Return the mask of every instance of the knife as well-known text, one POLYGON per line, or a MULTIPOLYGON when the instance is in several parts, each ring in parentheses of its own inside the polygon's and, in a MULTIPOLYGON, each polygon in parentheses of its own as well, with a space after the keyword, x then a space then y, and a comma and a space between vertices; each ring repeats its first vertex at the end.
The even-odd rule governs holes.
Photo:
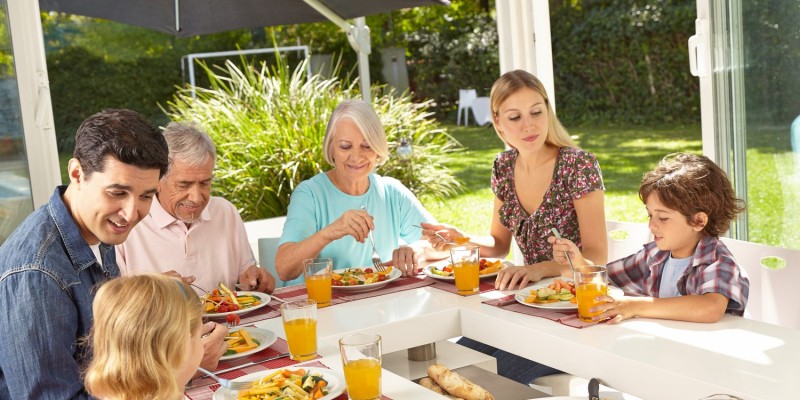
POLYGON ((595 378, 591 378, 588 384, 588 389, 589 399, 592 400, 599 400, 599 381, 595 378))

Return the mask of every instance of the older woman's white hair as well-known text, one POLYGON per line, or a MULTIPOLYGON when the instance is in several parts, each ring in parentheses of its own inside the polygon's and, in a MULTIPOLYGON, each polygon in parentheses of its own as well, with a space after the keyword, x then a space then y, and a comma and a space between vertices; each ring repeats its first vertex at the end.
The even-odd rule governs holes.
POLYGON ((323 142, 323 148, 325 160, 331 165, 335 167, 333 156, 333 139, 335 135, 335 130, 339 121, 346 118, 352 120, 363 135, 365 140, 370 147, 377 155, 376 164, 381 165, 388 160, 389 152, 388 144, 385 132, 379 117, 374 110, 371 105, 362 100, 353 99, 342 101, 333 112, 327 126, 325 136, 323 142))

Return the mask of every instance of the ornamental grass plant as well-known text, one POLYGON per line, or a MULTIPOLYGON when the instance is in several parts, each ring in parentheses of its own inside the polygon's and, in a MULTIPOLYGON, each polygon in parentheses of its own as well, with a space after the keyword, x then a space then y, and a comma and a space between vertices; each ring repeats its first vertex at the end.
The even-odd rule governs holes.
MULTIPOLYGON (((362 97, 354 86, 337 79, 307 74, 307 59, 292 70, 278 55, 275 65, 242 63, 243 67, 227 61, 223 67, 202 66, 209 79, 209 88, 197 88, 194 99, 190 87, 179 89, 165 111, 172 121, 196 121, 207 131, 216 144, 218 152, 213 189, 214 194, 230 200, 239 210, 244 221, 285 215, 292 191, 302 181, 331 168, 324 160, 322 145, 326 125, 334 108, 343 100, 362 97)), ((391 149, 390 160, 376 170, 378 174, 397 178, 419 196, 445 197, 457 193, 461 186, 443 163, 448 154, 461 151, 461 146, 431 117, 430 102, 414 104, 408 94, 398 95, 376 88, 373 94, 373 104, 384 125, 391 149), (414 147, 409 159, 401 160, 394 154, 401 138, 407 138, 414 147)))

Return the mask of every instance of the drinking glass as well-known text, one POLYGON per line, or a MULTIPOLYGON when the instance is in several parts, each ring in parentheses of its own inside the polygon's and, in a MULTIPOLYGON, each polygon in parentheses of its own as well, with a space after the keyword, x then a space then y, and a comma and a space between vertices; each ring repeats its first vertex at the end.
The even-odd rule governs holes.
POLYGON ((451 257, 455 279, 455 285, 457 289, 457 293, 463 295, 469 295, 478 293, 479 289, 479 246, 457 246, 450 249, 451 257))
POLYGON ((289 349, 291 360, 302 361, 313 359, 317 356, 317 309, 316 302, 310 299, 284 303, 280 305, 280 309, 289 349))
POLYGON ((332 292, 332 260, 329 258, 315 258, 303 260, 305 282, 309 299, 315 300, 318 308, 326 307, 331 304, 332 292))
POLYGON ((583 266, 577 267, 574 274, 576 299, 579 319, 584 322, 597 322, 592 320, 593 317, 602 313, 602 311, 592 313, 588 310, 601 302, 594 301, 596 297, 606 295, 608 290, 608 278, 606 266, 591 265, 583 266))
POLYGON ((349 400, 366 400, 381 399, 381 367, 382 363, 381 348, 381 337, 376 334, 352 334, 339 339, 339 345, 344 371, 349 400))

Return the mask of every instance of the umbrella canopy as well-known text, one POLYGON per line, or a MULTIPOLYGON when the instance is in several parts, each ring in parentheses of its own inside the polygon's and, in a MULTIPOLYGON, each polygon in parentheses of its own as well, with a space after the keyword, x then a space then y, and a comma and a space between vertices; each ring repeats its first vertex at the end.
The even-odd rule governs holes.
MULTIPOLYGON (((238 29, 325 21, 330 19, 303 0, 39 0, 40 8, 44 10, 61 12, 105 19, 148 28, 185 37, 238 29)), ((397 9, 436 4, 450 5, 448 0, 318 0, 319 3, 342 19, 348 19, 381 13, 397 9)))

